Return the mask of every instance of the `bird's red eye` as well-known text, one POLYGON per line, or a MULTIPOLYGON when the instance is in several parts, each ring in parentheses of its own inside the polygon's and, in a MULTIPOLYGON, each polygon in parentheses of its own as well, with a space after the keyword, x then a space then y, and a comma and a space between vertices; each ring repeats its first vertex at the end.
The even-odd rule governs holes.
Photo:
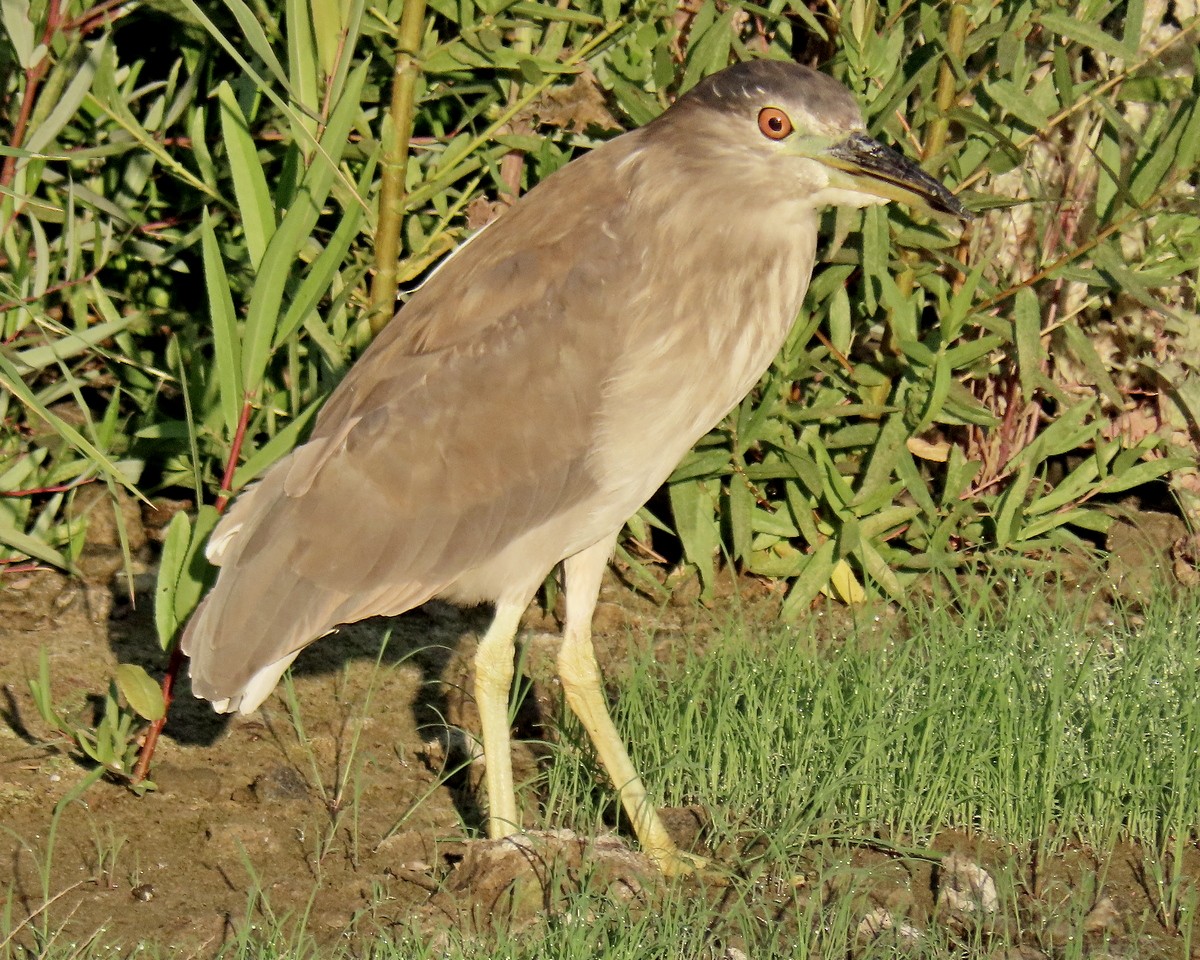
POLYGON ((783 110, 773 107, 765 107, 758 113, 758 125, 761 133, 768 138, 774 140, 782 140, 792 133, 793 127, 789 117, 783 110))

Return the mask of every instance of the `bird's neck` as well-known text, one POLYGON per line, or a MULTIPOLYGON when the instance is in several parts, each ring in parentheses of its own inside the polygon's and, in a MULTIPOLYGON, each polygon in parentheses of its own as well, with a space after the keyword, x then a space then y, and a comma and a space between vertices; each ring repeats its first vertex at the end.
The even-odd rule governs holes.
POLYGON ((702 170, 672 164, 651 154, 648 146, 640 153, 634 150, 624 163, 629 201, 629 243, 641 246, 643 290, 672 291, 668 303, 647 304, 647 322, 673 336, 706 337, 713 358, 743 358, 746 370, 738 385, 748 379, 751 385, 785 341, 802 303, 815 260, 817 222, 815 213, 801 202, 766 203, 753 183, 723 182, 714 189, 714 179, 702 170), (668 177, 657 176, 665 169, 675 171, 668 177))

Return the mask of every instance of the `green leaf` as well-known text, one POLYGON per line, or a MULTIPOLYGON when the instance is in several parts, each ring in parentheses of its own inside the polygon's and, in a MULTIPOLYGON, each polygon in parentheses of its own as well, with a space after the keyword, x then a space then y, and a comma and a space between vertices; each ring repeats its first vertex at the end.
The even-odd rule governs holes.
POLYGON ((4 354, 0 351, 0 383, 21 400, 34 415, 45 422, 68 443, 82 454, 108 478, 120 484, 136 497, 145 500, 123 470, 110 457, 99 450, 78 431, 39 401, 21 378, 17 370, 4 354))
POLYGON ((174 613, 177 624, 184 625, 198 605, 202 596, 210 584, 215 568, 207 561, 205 550, 210 534, 221 517, 213 505, 201 505, 191 529, 187 550, 176 581, 174 600, 174 613))
MULTIPOLYGON (((357 236, 363 212, 359 206, 355 205, 346 211, 333 235, 313 262, 296 292, 276 332, 273 349, 278 349, 284 341, 298 330, 306 318, 329 291, 333 280, 345 263, 348 250, 357 236)), ((366 194, 376 166, 373 156, 366 165, 358 184, 361 194, 366 194)))
POLYGON ((932 379, 928 384, 929 390, 924 409, 918 422, 911 430, 912 435, 922 434, 934 422, 939 419, 948 396, 953 379, 953 365, 943 351, 936 354, 932 369, 932 379))
POLYGON ((1041 344, 1041 311, 1036 295, 1030 287, 1021 287, 1015 296, 1013 310, 1018 373, 1024 402, 1031 402, 1035 396, 1040 379, 1045 353, 1041 344))
POLYGON ((686 481, 672 484, 668 488, 676 531, 680 539, 686 559, 696 568, 701 578, 703 599, 710 599, 715 583, 715 557, 721 542, 716 509, 718 486, 715 481, 686 481))
POLYGON ((698 34, 696 21, 693 22, 693 32, 691 42, 688 47, 687 64, 681 86, 682 91, 687 91, 701 79, 725 67, 728 63, 733 36, 732 23, 736 8, 731 7, 714 20, 709 27, 698 34))
POLYGON ((1097 457, 1089 457, 1073 470, 1049 493, 1033 501, 1027 511, 1030 516, 1039 516, 1049 511, 1057 510, 1079 499, 1093 489, 1100 474, 1100 465, 1097 457))
POLYGON ((873 496, 890 481, 894 473, 896 463, 904 449, 904 444, 910 433, 902 415, 896 412, 885 419, 877 439, 871 449, 870 456, 857 493, 851 502, 856 507, 873 496))
POLYGON ((243 461, 234 473, 233 490, 240 490, 254 479, 264 470, 292 449, 309 423, 323 405, 324 398, 314 402, 299 415, 243 461))
POLYGON ((1120 410, 1125 406, 1125 398, 1110 376, 1092 341, 1078 326, 1075 322, 1068 321, 1063 328, 1070 352, 1084 367, 1106 399, 1120 410))
POLYGON ((729 513, 728 518, 733 557, 738 560, 749 554, 752 529, 752 518, 757 509, 756 500, 747 482, 741 477, 735 475, 731 480, 728 490, 729 513))
POLYGON ((74 572, 74 566, 66 556, 45 540, 37 536, 27 533, 15 525, 4 512, 0 510, 0 542, 26 556, 45 562, 65 571, 74 572))
POLYGON ((830 540, 819 546, 809 557, 800 575, 796 577, 781 608, 780 617, 785 620, 793 620, 807 612, 814 599, 829 582, 835 562, 835 544, 830 540))
POLYGON ((233 90, 227 82, 222 82, 217 89, 222 134, 235 193, 252 265, 257 269, 260 265, 268 243, 275 230, 275 220, 270 193, 256 147, 233 90))
MULTIPOLYGON (((244 0, 223 0, 224 5, 234 17, 241 32, 241 36, 255 54, 275 77, 277 81, 286 87, 288 79, 261 24, 244 0)), ((220 38, 224 36, 205 14, 194 0, 180 0, 213 36, 220 38)))
POLYGON ((1032 541, 1050 532, 1068 525, 1081 526, 1086 529, 1103 531, 1111 524, 1112 518, 1094 508, 1076 508, 1056 512, 1032 521, 1020 531, 1020 540, 1025 541, 1032 541))
POLYGON ((12 360, 23 375, 43 370, 56 364, 60 361, 69 359, 89 351, 127 328, 139 318, 133 315, 128 315, 116 320, 97 324, 78 333, 68 334, 43 345, 12 353, 12 360))
POLYGON ((32 129, 24 147, 31 153, 39 153, 48 149, 71 120, 75 117, 91 89, 99 64, 109 50, 107 33, 96 43, 87 49, 87 54, 79 64, 68 86, 54 102, 51 111, 32 129))
POLYGON ((181 624, 176 614, 175 599, 180 577, 186 564, 192 537, 191 524, 186 514, 181 511, 172 518, 165 534, 157 579, 155 597, 155 623, 161 648, 167 649, 174 643, 181 624))
POLYGON ((34 66, 35 39, 33 19, 29 0, 0 0, 0 19, 9 37, 13 50, 22 69, 27 70, 34 66))
POLYGON ((337 172, 337 164, 348 142, 351 126, 358 116, 362 89, 370 62, 364 62, 349 75, 344 95, 333 111, 312 164, 306 173, 297 196, 270 240, 256 276, 246 320, 243 354, 243 385, 248 395, 257 395, 261 387, 280 316, 283 292, 295 262, 321 212, 337 172))
POLYGON ((240 419, 244 399, 240 350, 241 346, 229 283, 208 212, 206 208, 202 214, 201 231, 202 258, 214 347, 214 363, 218 389, 218 398, 224 419, 227 438, 232 442, 240 419))
POLYGON ((662 111, 652 96, 617 74, 612 74, 609 79, 614 97, 622 109, 636 126, 642 126, 650 122, 662 111))
POLYGON ((873 544, 864 539, 858 545, 854 553, 861 563, 863 569, 888 595, 893 601, 903 602, 905 598, 904 590, 898 578, 873 544))
POLYGON ((1095 425, 1086 419, 1095 411, 1095 401, 1082 401, 1062 413, 1027 446, 1017 451, 1006 465, 1006 469, 1011 470, 1023 465, 1035 465, 1057 455, 1077 449, 1093 438, 1096 430, 1095 425))
POLYGON ((556 21, 589 26, 604 26, 605 19, 583 11, 530 0, 520 0, 507 7, 507 12, 515 16, 524 17, 538 22, 549 21, 556 21))
POLYGON ((113 677, 119 690, 134 711, 145 720, 153 722, 161 719, 165 716, 166 708, 160 684, 156 683, 141 665, 122 663, 117 666, 113 677))
POLYGON ((860 534, 863 538, 874 540, 906 524, 920 513, 920 508, 913 506, 894 505, 882 509, 876 513, 862 519, 859 524, 860 534))
POLYGON ((1117 281, 1116 285, 1122 293, 1127 294, 1152 311, 1168 314, 1178 319, 1182 319, 1170 305, 1166 304, 1149 290, 1149 283, 1128 267, 1121 253, 1104 243, 1093 249, 1092 258, 1098 267, 1117 281))
POLYGON ((1039 18, 1042 25, 1062 37, 1111 56, 1123 59, 1135 56, 1137 52, 1136 42, 1130 46, 1112 37, 1084 17, 1072 16, 1050 12, 1042 12, 1039 18))
POLYGON ((995 539, 997 547, 1004 548, 1023 538, 1021 530, 1024 516, 1023 508, 1026 495, 1033 477, 1033 465, 1031 461, 1024 465, 1016 478, 1011 481, 999 499, 999 508, 995 517, 995 539))
POLYGON ((295 102, 301 112, 291 121, 300 128, 294 135, 296 142, 304 146, 306 155, 311 153, 311 144, 315 141, 318 128, 317 114, 320 110, 318 68, 327 73, 332 66, 334 52, 341 33, 337 8, 330 0, 284 0, 284 10, 289 76, 295 102), (318 14, 321 10, 320 17, 330 32, 318 46, 314 35, 314 19, 318 14))
POLYGON ((1175 470, 1194 466, 1194 461, 1188 457, 1167 457, 1147 461, 1137 464, 1120 473, 1107 478, 1098 485, 1101 492, 1108 494, 1122 492, 1163 477, 1175 470))

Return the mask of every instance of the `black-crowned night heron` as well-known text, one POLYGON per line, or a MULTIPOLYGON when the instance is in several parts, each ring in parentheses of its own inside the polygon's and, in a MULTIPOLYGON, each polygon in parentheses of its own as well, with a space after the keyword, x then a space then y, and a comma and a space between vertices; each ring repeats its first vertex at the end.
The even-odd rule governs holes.
POLYGON ((477 647, 475 688, 484 742, 490 837, 520 830, 509 748, 508 707, 518 621, 550 570, 564 563, 566 616, 558 668, 568 704, 581 720, 617 790, 643 850, 670 874, 690 865, 663 828, 607 711, 591 641, 591 621, 603 574, 623 524, 663 482, 685 452, 750 390, 778 352, 797 315, 813 270, 819 215, 829 206, 861 207, 894 199, 966 219, 964 209, 942 185, 866 135, 859 110, 848 91, 827 76, 788 62, 754 62, 734 66, 701 82, 655 121, 593 150, 548 178, 442 265, 368 349, 329 398, 310 438, 241 494, 213 533, 206 552, 221 573, 183 636, 195 693, 222 711, 251 712, 263 702, 299 651, 340 624, 406 611, 436 596, 462 604, 495 603, 494 620, 477 647))

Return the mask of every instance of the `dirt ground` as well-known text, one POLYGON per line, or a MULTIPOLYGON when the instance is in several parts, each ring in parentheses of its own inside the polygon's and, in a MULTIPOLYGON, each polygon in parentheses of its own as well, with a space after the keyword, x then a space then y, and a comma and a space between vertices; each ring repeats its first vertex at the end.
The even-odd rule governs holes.
MULTIPOLYGON (((0 941, 29 916, 11 943, 34 945, 33 931, 46 915, 58 942, 131 946, 145 939, 178 956, 211 956, 248 926, 287 929, 300 922, 318 943, 412 929, 431 938, 504 920, 511 928, 538 922, 552 899, 534 866, 553 860, 558 885, 599 870, 611 898, 650 903, 662 890, 651 865, 615 835, 536 834, 518 844, 463 841, 482 819, 474 800, 479 771, 464 731, 478 729, 469 692, 471 655, 489 614, 433 604, 394 621, 380 670, 375 668, 383 624, 361 625, 316 645, 297 662, 293 680, 299 715, 289 709, 282 689, 253 717, 220 718, 182 686, 152 774, 158 789, 141 797, 103 780, 65 809, 52 834, 53 807, 85 774, 86 768, 53 745, 28 693, 40 647, 48 650, 55 702, 86 720, 116 662, 142 663, 156 675, 162 662, 154 636, 150 572, 139 577, 139 602, 130 606, 101 530, 89 554, 90 584, 44 570, 0 578, 0 883, 9 891, 12 917, 0 941)), ((1022 885, 1019 929, 990 930, 998 956, 1028 959, 1064 956, 1185 958, 1186 946, 1160 923, 1136 851, 1119 849, 1102 864, 1088 850, 1073 850, 1038 868, 1031 885, 1027 852, 991 847, 974 838, 947 833, 933 847, 955 855, 940 862, 896 857, 882 848, 812 849, 806 873, 831 877, 805 895, 831 897, 854 885, 862 942, 894 939, 898 951, 937 915, 948 935, 979 935, 979 923, 1014 923, 989 916, 991 870, 1022 885)), ((714 616, 686 599, 660 608, 609 577, 596 618, 597 649, 607 676, 616 674, 630 644, 652 644, 660 661, 711 632, 714 616)), ((517 721, 516 778, 528 779, 543 761, 525 741, 538 741, 560 702, 552 674, 556 619, 531 610, 525 623, 532 694, 517 721)), ((736 896, 756 898, 755 911, 778 917, 783 937, 796 911, 793 892, 767 880, 737 886, 736 896)), ((1130 534, 1113 577, 1130 583, 1164 558, 1137 552, 1171 541, 1166 530, 1130 534)), ((743 613, 770 620, 779 600, 763 584, 739 587, 743 613)), ((664 813, 681 844, 703 846, 702 816, 680 809, 664 813)), ((696 887, 721 916, 721 902, 735 891, 696 887)))

